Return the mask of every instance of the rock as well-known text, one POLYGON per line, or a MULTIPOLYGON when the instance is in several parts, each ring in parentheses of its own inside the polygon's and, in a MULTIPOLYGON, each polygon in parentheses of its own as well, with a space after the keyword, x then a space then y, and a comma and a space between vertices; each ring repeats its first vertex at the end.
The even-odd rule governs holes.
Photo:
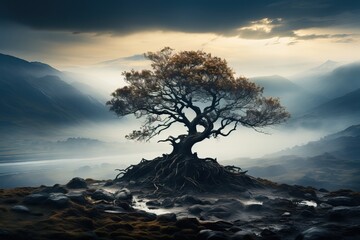
POLYGON ((165 208, 170 208, 174 207, 174 201, 170 198, 166 198, 162 201, 161 206, 165 208))
POLYGON ((319 192, 326 193, 330 192, 326 189, 322 188, 321 188, 320 187, 319 192))
POLYGON ((329 204, 325 203, 320 203, 318 207, 321 209, 329 209, 333 208, 333 206, 329 204))
POLYGON ((104 204, 99 204, 95 206, 95 208, 101 211, 103 211, 109 213, 115 213, 113 214, 119 213, 123 213, 127 212, 126 210, 121 207, 117 206, 110 205, 104 204))
POLYGON ((8 240, 12 239, 12 233, 9 231, 5 229, 1 229, 0 227, 0 239, 10 239, 8 240))
POLYGON ((240 201, 236 199, 220 199, 216 201, 214 205, 221 206, 225 207, 233 211, 235 211, 239 210, 244 209, 244 204, 240 201))
POLYGON ((274 232, 268 229, 264 229, 260 234, 262 238, 262 239, 267 240, 281 240, 281 238, 274 232))
POLYGON ((358 204, 355 200, 349 197, 343 196, 336 196, 338 197, 333 197, 328 199, 326 202, 326 203, 331 205, 334 206, 357 206, 358 204))
POLYGON ((204 229, 199 232, 197 236, 197 239, 202 240, 227 240, 228 238, 223 232, 215 231, 208 229, 204 229))
POLYGON ((42 204, 48 199, 49 195, 48 193, 33 193, 35 194, 31 194, 25 197, 23 201, 26 204, 33 205, 37 205, 42 204))
POLYGON ((24 213, 28 213, 30 212, 29 208, 23 205, 16 205, 12 207, 11 206, 11 210, 15 212, 24 213))
POLYGON ((195 205, 193 206, 192 206, 188 208, 188 212, 192 214, 197 215, 204 211, 204 210, 201 205, 195 205))
POLYGON ((189 195, 184 195, 180 197, 175 200, 176 203, 184 204, 188 205, 199 204, 203 204, 203 201, 196 197, 189 195))
POLYGON ((109 181, 106 181, 104 185, 106 187, 115 185, 113 184, 115 183, 111 180, 107 180, 109 181))
POLYGON ((202 214, 202 216, 212 216, 216 217, 220 219, 225 219, 230 217, 233 213, 233 212, 226 210, 226 211, 219 209, 221 208, 216 208, 215 210, 202 214))
POLYGON ((328 211, 328 217, 330 220, 337 221, 341 221, 345 219, 358 218, 360 218, 360 206, 355 207, 337 206, 339 207, 334 207, 334 208, 328 211))
POLYGON ((263 202, 264 201, 268 200, 270 199, 266 196, 262 195, 258 195, 254 197, 255 200, 263 202))
POLYGON ((285 217, 290 217, 291 215, 291 213, 289 212, 285 212, 280 216, 285 217))
POLYGON ((91 194, 91 198, 95 200, 104 200, 110 202, 115 200, 115 199, 114 195, 110 192, 107 191, 103 189, 98 189, 93 193, 91 194))
POLYGON ((119 201, 132 202, 133 196, 131 192, 131 191, 126 188, 124 188, 120 190, 116 192, 115 191, 114 197, 115 195, 115 200, 119 201))
POLYGON ((180 219, 176 222, 176 226, 182 229, 189 229, 198 230, 199 222, 196 218, 182 218, 184 219, 180 219))
POLYGON ((216 221, 214 222, 205 222, 203 223, 204 227, 215 231, 224 231, 231 228, 235 224, 225 221, 216 221))
POLYGON ((64 194, 60 193, 51 193, 46 201, 46 203, 47 203, 56 207, 61 208, 66 207, 69 203, 70 199, 64 194))
POLYGON ((53 193, 64 193, 64 194, 68 192, 68 190, 67 189, 63 187, 58 184, 53 185, 55 186, 49 187, 44 187, 44 188, 34 192, 35 193, 50 193, 48 194, 53 193))
POLYGON ((126 202, 122 202, 116 201, 116 205, 123 208, 124 209, 128 211, 130 211, 134 210, 132 206, 130 204, 126 202))
POLYGON ((247 211, 256 212, 263 210, 263 205, 261 204, 249 204, 251 205, 247 205, 246 208, 247 211))
POLYGON ((241 231, 243 231, 241 230, 243 229, 238 226, 233 226, 228 230, 231 232, 235 233, 241 231))
POLYGON ((72 189, 74 189, 87 188, 87 184, 85 180, 82 178, 76 177, 72 179, 65 185, 69 188, 72 189))
POLYGON ((328 230, 318 227, 312 227, 299 234, 296 238, 296 240, 326 240, 331 240, 340 239, 333 233, 328 231, 328 230))
POLYGON ((246 230, 241 230, 243 231, 239 231, 234 234, 231 238, 231 240, 256 240, 257 238, 255 234, 250 231, 246 230))
POLYGON ((349 237, 349 240, 350 239, 360 239, 360 227, 358 224, 357 226, 353 226, 347 227, 344 229, 343 236, 345 236, 349 237), (354 237, 352 238, 350 238, 350 237, 354 237))
POLYGON ((157 200, 149 200, 151 201, 147 201, 146 204, 148 206, 160 206, 161 205, 159 201, 157 200))
POLYGON ((72 201, 80 204, 84 204, 88 203, 88 202, 83 193, 81 192, 69 192, 71 193, 67 193, 66 196, 72 201))
POLYGON ((142 221, 153 221, 157 219, 157 215, 153 213, 147 212, 142 210, 138 210, 135 212, 131 214, 135 216, 138 218, 142 218, 142 221))
POLYGON ((302 210, 304 211, 300 212, 300 215, 301 217, 310 218, 314 217, 315 215, 312 211, 306 210, 302 210))
POLYGON ((167 214, 162 214, 157 216, 157 220, 161 222, 176 222, 177 220, 176 214, 172 213, 165 213, 167 214))
POLYGON ((270 199, 264 202, 263 205, 267 207, 274 208, 274 207, 283 209, 284 208, 294 208, 295 206, 293 202, 287 199, 279 198, 275 198, 277 199, 270 199))

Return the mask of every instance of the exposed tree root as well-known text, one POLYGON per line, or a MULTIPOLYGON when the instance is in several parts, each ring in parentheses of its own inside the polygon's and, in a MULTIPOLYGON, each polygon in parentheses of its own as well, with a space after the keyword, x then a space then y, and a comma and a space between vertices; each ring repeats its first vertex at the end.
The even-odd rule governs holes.
POLYGON ((143 159, 138 165, 132 165, 125 169, 115 169, 120 172, 116 177, 115 181, 135 181, 137 185, 142 187, 153 188, 155 192, 170 192, 201 191, 209 191, 222 189, 245 190, 250 187, 256 187, 261 185, 257 180, 247 175, 241 168, 234 166, 222 166, 214 159, 209 158, 201 159, 194 154, 190 156, 176 155, 171 154, 169 155, 164 155, 153 160, 147 160, 143 159))

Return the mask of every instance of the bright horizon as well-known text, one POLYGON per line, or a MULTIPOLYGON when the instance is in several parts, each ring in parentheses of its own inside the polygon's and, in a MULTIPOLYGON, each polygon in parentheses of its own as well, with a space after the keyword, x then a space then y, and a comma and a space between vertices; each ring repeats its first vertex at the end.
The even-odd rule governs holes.
MULTIPOLYGON (((116 70, 147 67, 147 63, 135 57, 150 51, 157 51, 168 45, 177 51, 190 50, 202 50, 225 59, 238 75, 249 77, 272 75, 290 76, 321 64, 329 59, 344 64, 360 60, 358 54, 360 50, 359 4, 353 2, 323 1, 265 1, 261 3, 253 2, 249 3, 228 0, 224 2, 212 2, 205 5, 202 1, 185 1, 168 4, 162 1, 155 1, 153 5, 128 1, 116 2, 105 5, 96 1, 91 3, 79 1, 76 5, 66 1, 59 4, 45 4, 40 1, 18 4, 16 0, 5 3, 0 11, 0 52, 28 60, 46 63, 62 71, 83 72, 84 69, 91 69, 103 62, 116 59, 127 58, 115 67, 116 70), (56 8, 65 9, 60 12, 56 8)), ((103 73, 98 69, 97 76, 103 73)))

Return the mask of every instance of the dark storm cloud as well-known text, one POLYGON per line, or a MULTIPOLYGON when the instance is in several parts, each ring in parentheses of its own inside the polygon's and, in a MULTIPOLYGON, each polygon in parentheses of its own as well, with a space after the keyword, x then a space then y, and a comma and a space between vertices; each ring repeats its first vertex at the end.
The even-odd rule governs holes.
POLYGON ((183 0, 179 1, 161 0, 109 0, 105 1, 97 0, 79 0, 75 1, 63 0, 35 0, 31 1, 17 0, 0 0, 0 21, 21 24, 35 29, 71 31, 75 33, 88 32, 95 32, 99 33, 108 32, 115 34, 126 34, 142 30, 169 30, 187 32, 210 32, 222 35, 239 35, 245 38, 260 38, 266 36, 259 31, 246 30, 239 33, 238 29, 249 25, 253 21, 266 18, 271 19, 280 19, 284 20, 270 32, 267 36, 292 36, 296 30, 317 27, 332 26, 337 24, 339 15, 347 14, 347 26, 352 27, 358 27, 357 17, 360 7, 360 1, 352 0, 305 0, 301 1, 293 0, 264 0, 260 1, 248 0, 183 0))

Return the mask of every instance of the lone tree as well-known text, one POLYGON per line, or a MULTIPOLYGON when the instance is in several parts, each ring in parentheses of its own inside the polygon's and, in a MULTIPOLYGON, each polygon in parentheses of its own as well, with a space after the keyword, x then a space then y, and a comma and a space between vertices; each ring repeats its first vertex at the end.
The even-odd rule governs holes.
POLYGON ((209 158, 203 159, 198 158, 192 151, 192 147, 197 143, 211 137, 228 136, 240 126, 248 127, 258 130, 266 126, 282 123, 289 117, 289 113, 281 106, 277 98, 266 98, 262 96, 263 88, 243 77, 235 77, 234 73, 225 60, 201 51, 186 51, 175 53, 167 47, 158 52, 150 52, 144 55, 151 61, 152 70, 132 71, 124 72, 125 79, 128 85, 118 89, 112 94, 112 99, 107 103, 118 116, 135 115, 135 117, 146 119, 140 130, 135 130, 125 137, 135 140, 149 140, 177 124, 181 124, 186 128, 187 132, 178 136, 171 136, 158 142, 170 142, 173 148, 170 154, 151 160, 143 160, 137 165, 132 165, 128 168, 120 171, 116 178, 122 180, 135 180, 140 184, 151 185, 156 188, 181 190, 191 188, 205 190, 210 186, 223 183, 234 186, 254 183, 253 179, 248 176, 239 168, 227 166, 223 167, 214 159, 209 158))

